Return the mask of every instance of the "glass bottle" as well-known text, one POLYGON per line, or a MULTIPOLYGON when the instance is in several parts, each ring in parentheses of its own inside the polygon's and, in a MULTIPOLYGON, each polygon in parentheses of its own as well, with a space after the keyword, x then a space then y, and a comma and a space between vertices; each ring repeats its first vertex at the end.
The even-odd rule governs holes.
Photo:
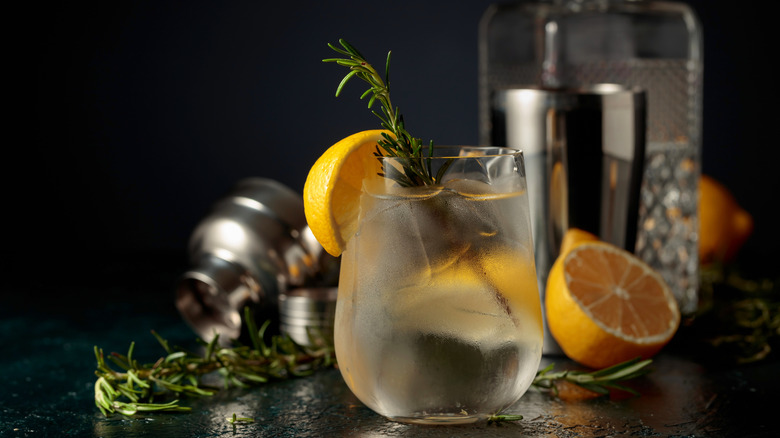
POLYGON ((660 272, 674 292, 684 314, 692 314, 697 308, 698 268, 698 241, 697 186, 700 173, 702 117, 702 78, 703 70, 701 26, 693 10, 683 3, 647 0, 537 0, 491 5, 482 17, 479 32, 480 137, 483 144, 491 143, 491 96, 498 90, 536 85, 546 87, 581 87, 604 82, 645 89, 647 96, 646 152, 635 253, 660 272))

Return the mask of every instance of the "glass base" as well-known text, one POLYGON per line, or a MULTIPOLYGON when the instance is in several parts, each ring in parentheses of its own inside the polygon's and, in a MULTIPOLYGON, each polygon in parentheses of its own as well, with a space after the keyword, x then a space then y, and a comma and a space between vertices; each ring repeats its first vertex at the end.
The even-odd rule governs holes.
POLYGON ((452 414, 433 414, 416 417, 403 417, 399 416, 393 417, 387 417, 389 420, 397 422, 405 423, 429 425, 446 425, 469 424, 488 418, 484 415, 452 414))

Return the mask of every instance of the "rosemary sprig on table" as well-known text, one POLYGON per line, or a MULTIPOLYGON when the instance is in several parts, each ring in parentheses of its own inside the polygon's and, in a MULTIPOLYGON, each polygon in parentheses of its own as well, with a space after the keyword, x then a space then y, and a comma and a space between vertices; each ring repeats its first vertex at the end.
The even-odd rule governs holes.
MULTIPOLYGON (((126 355, 115 353, 106 358, 102 350, 94 347, 97 361, 96 380, 94 387, 96 405, 106 417, 117 412, 128 417, 140 412, 188 412, 191 408, 180 405, 178 399, 164 401, 172 396, 212 396, 219 388, 204 384, 202 380, 207 375, 216 374, 222 377, 224 388, 234 386, 244 388, 260 385, 268 382, 309 375, 316 371, 336 365, 332 343, 312 332, 312 347, 301 346, 287 336, 273 336, 270 347, 262 340, 270 320, 258 329, 249 310, 245 308, 245 318, 250 335, 252 346, 238 345, 231 348, 219 347, 217 335, 210 343, 203 342, 204 354, 198 354, 171 347, 165 339, 152 332, 167 354, 151 364, 140 364, 134 357, 134 342, 126 355), (109 365, 109 361, 120 369, 116 370, 109 365)), ((646 374, 649 361, 634 360, 604 370, 592 372, 570 371, 552 372, 552 365, 538 372, 532 385, 538 389, 555 391, 554 382, 568 381, 605 395, 612 389, 631 390, 616 383, 646 374)), ((490 422, 520 420, 521 416, 495 414, 490 422)), ((251 420, 246 418, 235 418, 232 422, 251 420)))
POLYGON ((389 131, 394 135, 384 134, 374 155, 378 158, 384 156, 405 158, 402 172, 390 167, 383 167, 383 176, 393 179, 400 185, 405 187, 429 185, 436 185, 449 165, 443 165, 434 175, 431 158, 433 154, 434 142, 430 141, 426 149, 423 145, 422 140, 411 135, 406 129, 403 117, 398 107, 393 106, 390 97, 390 69, 391 51, 387 56, 384 78, 377 71, 356 48, 343 39, 339 39, 340 47, 329 43, 328 47, 347 58, 326 58, 322 62, 333 62, 349 68, 349 72, 341 81, 336 91, 336 96, 339 96, 347 82, 355 76, 371 86, 361 95, 361 99, 370 96, 367 107, 372 108, 376 101, 380 101, 381 113, 372 111, 380 120, 383 128, 389 131))
POLYGON ((754 363, 772 358, 780 348, 780 288, 780 278, 748 278, 733 265, 714 264, 701 267, 700 276, 700 302, 694 325, 688 330, 694 330, 696 339, 703 339, 705 343, 715 348, 713 352, 721 358, 728 358, 738 364, 754 363))
POLYGON ((628 392, 634 395, 639 395, 636 391, 619 383, 645 375, 650 371, 648 367, 653 361, 649 359, 643 360, 636 358, 603 369, 590 372, 573 370, 553 372, 554 363, 549 365, 538 372, 532 384, 536 389, 549 390, 556 394, 555 382, 567 381, 590 391, 603 395, 608 395, 614 389, 628 392))
POLYGON ((209 396, 214 394, 218 389, 204 384, 201 379, 207 375, 216 374, 222 377, 224 387, 238 387, 245 388, 271 381, 309 375, 316 370, 333 366, 335 357, 332 345, 316 333, 311 333, 312 347, 301 346, 287 336, 277 335, 272 337, 271 345, 267 345, 263 339, 270 320, 258 329, 250 311, 247 307, 245 316, 252 346, 240 345, 230 348, 219 347, 217 335, 208 343, 198 340, 204 347, 204 354, 198 354, 169 346, 168 342, 157 334, 152 332, 167 354, 152 364, 140 364, 134 357, 134 342, 126 355, 114 353, 106 359, 102 350, 94 347, 97 364, 95 388, 95 404, 105 416, 115 413, 129 416, 143 411, 183 412, 191 409, 179 404, 179 400, 160 402, 155 401, 165 395, 175 394, 182 396, 209 396), (109 361, 121 370, 116 370, 109 365, 109 361))
MULTIPOLYGON (((569 370, 553 372, 554 364, 549 365, 543 369, 538 371, 532 385, 536 389, 549 392, 557 395, 557 384, 561 382, 571 383, 600 395, 609 395, 612 390, 620 390, 636 395, 640 393, 620 383, 645 375, 651 371, 648 367, 653 361, 649 359, 643 360, 637 358, 603 369, 589 372, 585 371, 569 370)), ((521 420, 524 416, 520 415, 501 414, 500 412, 488 418, 488 423, 490 424, 521 420)))

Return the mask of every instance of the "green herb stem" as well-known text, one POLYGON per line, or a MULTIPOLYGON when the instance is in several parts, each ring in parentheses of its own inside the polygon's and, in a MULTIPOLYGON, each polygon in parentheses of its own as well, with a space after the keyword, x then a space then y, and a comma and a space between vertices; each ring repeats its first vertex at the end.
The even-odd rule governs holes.
POLYGON ((404 119, 398 107, 393 106, 390 96, 390 69, 391 51, 387 55, 384 78, 379 73, 356 48, 343 39, 339 39, 340 47, 329 43, 328 47, 347 58, 333 58, 323 59, 323 62, 331 62, 348 68, 349 70, 337 87, 336 96, 340 95, 346 84, 353 78, 358 78, 369 84, 369 88, 361 95, 361 99, 370 96, 368 103, 369 110, 379 100, 382 112, 372 111, 380 120, 382 127, 392 133, 392 135, 383 134, 383 138, 378 144, 378 148, 375 154, 379 160, 382 156, 405 158, 402 171, 384 167, 381 175, 394 180, 400 185, 405 187, 429 185, 437 185, 447 167, 445 165, 434 175, 431 163, 434 145, 432 140, 425 148, 421 140, 413 136, 406 130, 404 119))
POLYGON ((540 390, 549 390, 556 394, 555 382, 566 381, 599 394, 606 395, 613 389, 625 391, 635 395, 639 395, 636 391, 619 383, 645 375, 651 370, 647 367, 653 362, 649 359, 643 360, 636 358, 599 370, 590 372, 573 370, 554 372, 553 368, 554 364, 551 364, 537 373, 532 385, 540 390))
POLYGON ((271 345, 265 344, 263 335, 270 322, 257 329, 250 309, 245 309, 245 316, 253 347, 237 344, 231 348, 218 347, 218 335, 209 343, 202 342, 205 351, 202 355, 171 347, 165 339, 152 332, 167 354, 151 364, 141 364, 133 358, 135 344, 131 343, 127 355, 115 353, 107 357, 99 347, 94 348, 97 365, 96 373, 97 379, 94 386, 96 406, 107 416, 116 413, 128 416, 141 412, 186 412, 191 408, 179 405, 179 399, 160 403, 155 400, 172 394, 189 397, 208 396, 214 395, 217 389, 203 384, 202 377, 215 373, 222 377, 224 386, 245 388, 276 380, 309 375, 316 370, 333 366, 336 362, 333 348, 320 333, 310 332, 311 347, 300 346, 288 336, 278 335, 271 337, 271 345))

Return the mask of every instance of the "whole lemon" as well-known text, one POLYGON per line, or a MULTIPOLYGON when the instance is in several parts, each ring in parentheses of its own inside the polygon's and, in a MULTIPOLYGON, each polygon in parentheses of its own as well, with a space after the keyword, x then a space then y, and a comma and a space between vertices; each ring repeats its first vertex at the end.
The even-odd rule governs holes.
POLYGON ((701 175, 699 182, 699 253, 700 263, 707 264, 714 262, 728 262, 733 260, 739 250, 753 231, 753 217, 740 206, 732 194, 724 185, 708 175, 701 175))

